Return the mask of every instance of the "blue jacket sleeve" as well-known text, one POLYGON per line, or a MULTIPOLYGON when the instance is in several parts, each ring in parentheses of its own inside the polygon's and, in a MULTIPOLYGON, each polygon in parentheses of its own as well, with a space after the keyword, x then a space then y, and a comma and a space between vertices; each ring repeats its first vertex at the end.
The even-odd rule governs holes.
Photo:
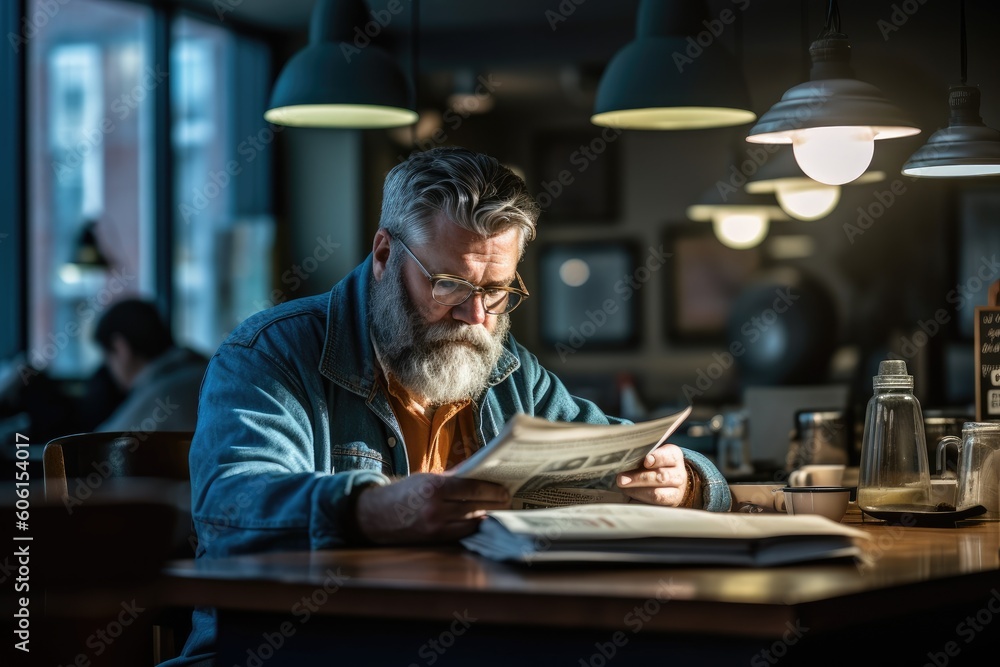
POLYGON ((198 538, 198 554, 214 557, 276 549, 317 549, 341 546, 349 542, 348 527, 354 525, 349 498, 358 485, 386 484, 389 479, 376 470, 354 470, 332 474, 316 471, 329 468, 329 462, 315 462, 314 419, 325 425, 325 417, 310 414, 309 402, 301 399, 304 389, 274 360, 261 350, 236 344, 223 344, 209 365, 201 391, 198 424, 189 454, 192 488, 192 512, 198 538))

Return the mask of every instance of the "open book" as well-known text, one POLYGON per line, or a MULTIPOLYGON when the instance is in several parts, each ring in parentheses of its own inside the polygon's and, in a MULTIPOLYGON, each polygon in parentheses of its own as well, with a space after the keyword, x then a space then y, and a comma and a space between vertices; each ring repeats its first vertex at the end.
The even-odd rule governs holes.
POLYGON ((614 486, 617 473, 640 467, 646 455, 664 443, 690 414, 693 407, 689 406, 683 410, 654 420, 634 424, 598 425, 569 422, 554 422, 525 414, 514 415, 495 439, 449 473, 457 476, 499 483, 510 491, 514 510, 594 503, 626 503, 627 497, 614 486))
POLYGON ((863 558, 862 543, 870 538, 867 532, 814 515, 715 513, 701 510, 632 504, 592 504, 543 509, 533 511, 501 510, 488 512, 478 532, 461 541, 466 548, 494 560, 519 563, 622 562, 698 565, 771 566, 819 560, 863 558))

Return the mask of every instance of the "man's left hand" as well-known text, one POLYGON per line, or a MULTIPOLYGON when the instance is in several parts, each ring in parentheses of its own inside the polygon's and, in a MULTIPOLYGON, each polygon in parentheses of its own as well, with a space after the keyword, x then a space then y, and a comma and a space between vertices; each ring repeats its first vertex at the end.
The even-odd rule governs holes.
POLYGON ((647 455, 643 462, 644 467, 620 473, 617 478, 617 485, 630 498, 644 503, 666 506, 682 506, 688 487, 688 475, 681 450, 677 445, 665 444, 647 455))

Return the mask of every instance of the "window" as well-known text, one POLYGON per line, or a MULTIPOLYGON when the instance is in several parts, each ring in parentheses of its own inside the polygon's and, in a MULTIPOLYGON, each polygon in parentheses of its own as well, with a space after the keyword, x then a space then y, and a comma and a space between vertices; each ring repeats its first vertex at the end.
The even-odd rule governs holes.
MULTIPOLYGON (((152 67, 151 38, 153 12, 149 8, 127 3, 80 0, 62 5, 28 43, 27 57, 28 179, 28 361, 55 377, 78 376, 97 365, 100 356, 92 343, 92 331, 102 310, 123 293, 147 295, 154 293, 151 199, 153 105, 147 102, 160 81, 152 67)), ((45 15, 40 0, 28 2, 28 16, 45 15)))
POLYGON ((268 92, 269 58, 265 47, 225 30, 188 17, 182 17, 173 23, 171 57, 172 143, 174 158, 174 291, 173 322, 175 337, 189 346, 211 355, 235 324, 265 306, 270 289, 270 254, 274 233, 269 186, 269 148, 276 134, 262 118, 268 92))
POLYGON ((49 17, 26 44, 27 163, 28 361, 57 378, 83 377, 101 361, 91 334, 102 312, 113 301, 124 296, 156 297, 169 306, 175 336, 179 342, 210 354, 239 321, 265 305, 270 287, 270 253, 274 232, 270 194, 271 128, 262 120, 271 69, 267 45, 188 15, 169 16, 145 4, 118 0, 85 0, 53 5, 42 0, 28 0, 25 15, 49 17), (154 52, 159 21, 170 21, 169 61, 154 52), (160 192, 170 180, 156 177, 160 169, 171 170, 172 193, 160 192), (157 113, 162 99, 170 99, 170 117, 157 113), (168 284, 160 266, 172 261, 168 284), (171 237, 170 248, 157 241, 171 237))

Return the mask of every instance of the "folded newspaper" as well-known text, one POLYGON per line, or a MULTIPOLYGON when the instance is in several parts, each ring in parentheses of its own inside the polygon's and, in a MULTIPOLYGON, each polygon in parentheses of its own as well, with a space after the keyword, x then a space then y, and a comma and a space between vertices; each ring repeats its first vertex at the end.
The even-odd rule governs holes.
POLYGON ((724 565, 761 567, 830 559, 851 562, 864 559, 863 543, 871 538, 867 532, 816 515, 715 513, 701 510, 632 504, 589 504, 528 511, 502 510, 488 512, 478 532, 461 541, 466 548, 494 560, 524 564, 582 562, 624 562, 687 565, 724 565))
POLYGON ((629 499, 614 486, 617 473, 640 467, 647 454, 666 442, 690 414, 693 407, 689 406, 681 411, 652 420, 631 424, 603 425, 550 421, 542 418, 521 414, 513 416, 495 439, 449 473, 457 476, 493 482, 506 486, 512 496, 512 509, 527 509, 597 503, 625 503, 629 499))

